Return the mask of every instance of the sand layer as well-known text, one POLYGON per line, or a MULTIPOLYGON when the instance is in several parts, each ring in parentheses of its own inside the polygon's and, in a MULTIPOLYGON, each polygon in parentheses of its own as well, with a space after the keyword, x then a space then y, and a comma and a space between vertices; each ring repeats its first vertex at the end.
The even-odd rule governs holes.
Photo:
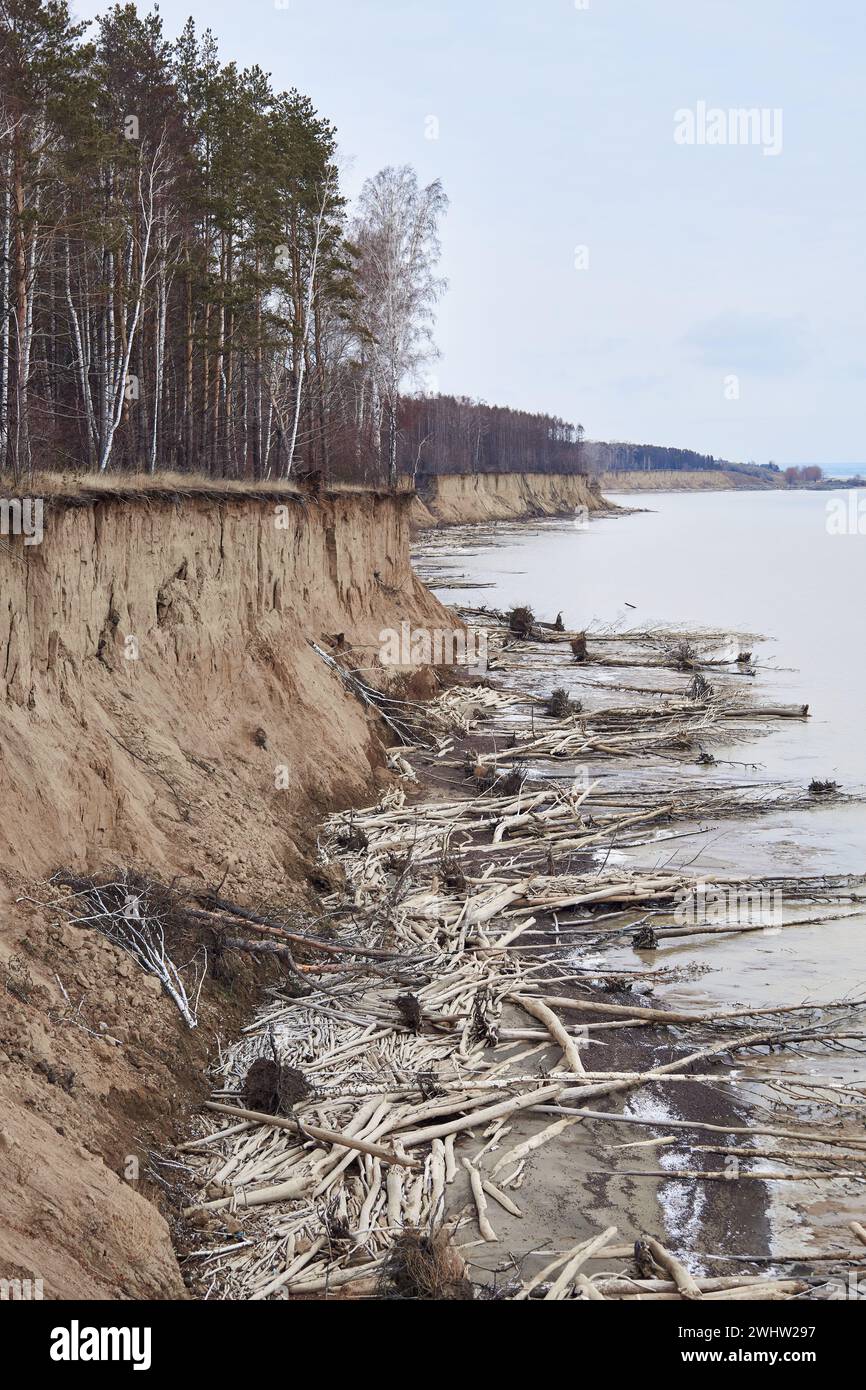
POLYGON ((495 473, 478 473, 470 475, 448 474, 434 477, 413 505, 412 523, 419 528, 490 521, 530 519, 534 517, 574 515, 581 507, 589 511, 600 510, 604 504, 596 484, 581 475, 495 473))
POLYGON ((342 660, 375 667, 381 626, 453 622, 411 572, 407 501, 359 494, 321 499, 48 497, 43 544, 26 547, 19 536, 1 550, 0 674, 5 699, 0 708, 0 1145, 7 1177, 0 1191, 0 1278, 43 1279, 45 1297, 179 1297, 184 1291, 166 1222, 154 1201, 171 1213, 150 1164, 204 1085, 204 1067, 218 1042, 245 1024, 271 971, 233 961, 221 979, 209 972, 198 1029, 191 1033, 156 982, 95 932, 59 924, 59 914, 19 900, 52 896, 44 881, 59 866, 89 872, 133 866, 168 881, 176 876, 203 887, 220 883, 233 901, 279 905, 309 901, 306 879, 319 811, 368 799, 383 775, 381 731, 308 644, 341 638, 342 660))
POLYGON ((608 473, 600 475, 599 482, 603 492, 665 492, 743 490, 750 491, 762 491, 784 486, 784 478, 780 473, 776 483, 770 475, 766 477, 746 474, 734 470, 704 471, 693 470, 640 470, 608 473))

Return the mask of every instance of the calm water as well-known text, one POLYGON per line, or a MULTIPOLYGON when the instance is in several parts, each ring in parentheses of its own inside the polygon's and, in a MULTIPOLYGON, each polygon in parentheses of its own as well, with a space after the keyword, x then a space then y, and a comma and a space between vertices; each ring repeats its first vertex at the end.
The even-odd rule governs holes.
MULTIPOLYGON (((714 750, 719 758, 760 762, 755 778, 781 780, 800 791, 815 777, 836 779, 850 793, 866 788, 866 740, 863 735, 866 664, 862 610, 866 559, 866 534, 829 535, 827 506, 854 494, 793 492, 641 495, 612 499, 652 511, 592 521, 587 531, 561 521, 438 532, 421 543, 418 557, 470 578, 470 587, 437 588, 444 600, 504 608, 527 602, 542 619, 562 611, 568 628, 609 626, 643 629, 659 624, 761 634, 772 640, 754 649, 760 661, 754 694, 760 702, 809 703, 811 719, 775 722, 762 737, 714 750)), ((866 914, 859 912, 848 920, 760 933, 661 941, 658 952, 635 952, 625 945, 597 951, 598 962, 628 971, 674 968, 669 979, 655 982, 655 994, 677 1007, 751 1007, 863 997, 866 992, 866 914)), ((866 804, 835 805, 775 812, 749 822, 721 821, 706 833, 629 850, 628 861, 646 868, 667 862, 736 878, 737 874, 866 872, 866 804)), ((767 1188, 766 1207, 774 1250, 837 1237, 845 1221, 861 1213, 862 1191, 775 1183, 767 1188)), ((666 1227, 685 1248, 694 1248, 705 1195, 694 1181, 671 1180, 660 1188, 666 1227)), ((849 1082, 866 1079, 866 1064, 860 1053, 800 1050, 774 1056, 773 1067, 849 1082)), ((660 1120, 677 1112, 677 1091, 663 1088, 631 1098, 627 1106, 660 1120)), ((740 1063, 743 1080, 727 1090, 745 1102, 775 1100, 748 1076, 767 1061, 740 1063)), ((555 674, 558 684, 584 679, 565 655, 555 674)), ((612 672, 612 679, 640 685, 640 671, 612 672)), ((573 956, 585 966, 593 961, 584 945, 573 956)), ((750 774, 729 768, 728 775, 747 781, 750 774)), ((704 769, 683 768, 686 777, 700 777, 704 769)), ((800 915, 783 903, 783 918, 800 915)), ((831 911, 818 906, 808 916, 831 911)))
MULTIPOLYGON (((540 617, 552 619, 561 609, 569 629, 616 625, 641 629, 660 624, 761 634, 772 640, 754 649, 760 660, 755 697, 764 702, 809 703, 812 716, 808 721, 779 721, 766 733, 717 752, 717 756, 760 763, 758 776, 805 789, 813 777, 834 779, 851 793, 866 789, 866 740, 863 736, 866 661, 862 610, 866 560, 866 535, 831 535, 827 528, 827 504, 853 494, 796 492, 632 495, 611 500, 652 510, 592 522, 585 531, 564 520, 439 532, 421 544, 420 559, 441 558, 450 570, 470 579, 470 587, 436 587, 444 601, 505 607, 527 602, 540 617)), ((706 834, 665 849, 634 851, 634 860, 648 867, 668 860, 726 874, 866 872, 866 806, 855 804, 771 813, 745 826, 723 820, 706 834)), ((859 917, 850 924, 788 930, 756 946, 755 937, 732 937, 706 945, 682 943, 665 951, 667 963, 712 960, 712 996, 728 1000, 837 996, 866 986, 866 925, 859 917)))

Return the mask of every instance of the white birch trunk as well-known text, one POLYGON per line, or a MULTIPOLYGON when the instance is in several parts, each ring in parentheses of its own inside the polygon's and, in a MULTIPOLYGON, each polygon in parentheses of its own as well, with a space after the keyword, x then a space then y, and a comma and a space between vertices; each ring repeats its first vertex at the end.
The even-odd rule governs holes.
MULTIPOLYGON (((138 177, 138 191, 141 216, 141 236, 139 272, 131 316, 126 326, 125 340, 118 354, 113 353, 114 343, 113 315, 110 330, 112 352, 109 362, 114 362, 110 383, 106 372, 106 384, 108 388, 108 409, 98 465, 100 473, 108 468, 115 435, 122 418, 130 359, 141 314, 148 273, 150 247, 155 221, 155 188, 157 173, 161 163, 162 147, 158 146, 146 175, 140 166, 138 177)), ((133 246, 131 237, 127 257, 127 282, 131 281, 131 269, 133 261, 133 246)))
POLYGON ((308 278, 296 392, 294 416, 285 475, 289 477, 293 467, 300 416, 306 357, 309 335, 323 225, 329 199, 329 188, 327 183, 323 189, 321 206, 316 218, 313 250, 308 278))

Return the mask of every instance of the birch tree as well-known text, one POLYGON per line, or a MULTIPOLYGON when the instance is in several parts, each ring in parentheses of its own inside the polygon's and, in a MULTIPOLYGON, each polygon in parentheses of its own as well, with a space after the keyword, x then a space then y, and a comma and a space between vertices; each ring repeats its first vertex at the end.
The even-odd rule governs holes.
POLYGON ((363 257, 351 247, 335 158, 336 132, 307 97, 294 89, 276 92, 265 70, 221 61, 216 38, 189 21, 176 43, 167 38, 158 9, 145 14, 129 2, 114 5, 90 26, 71 22, 66 0, 0 0, 0 464, 23 476, 33 467, 155 472, 163 468, 247 477, 312 475, 378 480, 386 417, 390 471, 397 476, 397 394, 415 362, 429 349, 430 308, 440 286, 432 272, 441 191, 411 189, 414 175, 397 172, 390 206, 386 178, 377 219, 371 194, 363 257))
POLYGON ((440 254, 439 223, 448 203, 439 180, 421 188, 412 167, 386 168, 363 185, 353 230, 359 291, 358 319, 374 395, 374 425, 379 427, 383 410, 387 425, 387 470, 390 487, 396 487, 398 468, 398 407, 402 384, 417 372, 421 365, 436 355, 432 335, 434 307, 446 284, 435 273, 440 254))
POLYGON ((295 393, 295 405, 287 456, 285 476, 290 476, 294 460, 301 410, 302 395, 310 332, 313 321, 314 298, 316 293, 325 220, 333 194, 333 177, 330 173, 322 188, 320 204, 314 222, 313 241, 308 272, 301 327, 299 363, 295 393))

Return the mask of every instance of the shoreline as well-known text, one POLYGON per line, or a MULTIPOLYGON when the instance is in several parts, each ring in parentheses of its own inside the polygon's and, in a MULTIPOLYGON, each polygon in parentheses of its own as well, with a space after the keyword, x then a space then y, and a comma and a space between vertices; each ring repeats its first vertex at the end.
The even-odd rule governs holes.
POLYGON ((416 531, 423 532, 436 528, 503 521, 521 521, 545 517, 577 516, 586 518, 605 510, 607 506, 597 483, 584 474, 528 473, 436 474, 422 481, 412 509, 412 522, 416 531))
POLYGON ((677 492, 681 493, 734 491, 751 492, 786 491, 781 474, 777 483, 770 477, 760 478, 730 470, 711 471, 687 470, 659 470, 631 471, 626 471, 598 474, 597 482, 604 493, 628 493, 677 492))
MULTIPOLYGON (((724 1087, 721 1100, 713 1084, 685 1078, 680 1085, 644 1077, 635 1082, 616 1080, 604 1084, 603 1076, 657 1068, 683 1070, 677 1058, 684 1047, 698 1045, 698 1056, 707 1054, 699 1045, 701 1026, 693 1043, 678 1037, 687 1018, 700 1024, 701 1015, 671 1014, 675 1031, 669 1038, 655 1025, 646 1029, 634 991, 620 986, 599 990, 597 966, 580 967, 580 958, 571 960, 581 936, 563 948, 555 914, 551 928, 545 894, 570 886, 571 901, 581 903, 589 863, 579 847, 600 838, 595 829, 599 818, 611 821, 603 799, 584 802, 593 811, 573 842, 567 873, 578 877, 561 879, 562 866, 551 863, 554 855, 558 861, 572 841, 563 841, 561 832, 551 839, 549 832, 534 842, 508 832, 495 855, 482 826, 515 824, 514 792, 497 795, 496 785, 481 794, 466 784, 463 768, 468 757, 494 770, 513 768, 523 749, 519 735, 514 752, 496 752, 508 746, 507 732, 519 715, 514 706, 526 707, 528 697, 499 678, 493 690, 455 691, 452 699, 462 701, 462 736, 437 737, 434 749, 424 743, 424 708, 418 709, 417 741, 402 753, 403 789, 385 795, 377 806, 328 818, 322 851, 326 863, 339 864, 347 879, 349 897, 340 893, 328 900, 327 911, 339 918, 342 902, 351 903, 356 929, 376 924, 382 893, 392 920, 399 924, 397 942, 402 944, 402 972, 421 1008, 419 1030, 402 1023, 387 983, 348 985, 351 1014, 400 1038, 404 1065, 412 1066, 411 1057, 427 1048, 442 1049, 443 1065, 455 1043, 448 1031, 462 1027, 464 1039, 478 989, 485 977, 502 1011, 495 1016, 497 1041, 488 1060, 485 1047, 471 1046, 465 1055, 465 1065, 482 1073, 514 1047, 522 1048, 522 1070, 528 1066, 535 1078, 514 1079, 506 1093, 522 1107, 509 1118, 506 1129, 477 1133, 469 1154, 463 1144, 437 1153, 435 1138, 424 1168, 424 1185, 417 1190, 417 1178, 389 1168, 387 1213, 385 1209, 384 1172, 367 1167, 356 1195, 354 1186, 330 1188, 353 1231, 359 1221, 365 1255, 358 1248, 356 1264, 347 1264, 341 1247, 324 1256, 321 1246, 311 1250, 312 1266, 303 1256, 281 1263, 278 1246, 267 1255, 273 1232, 284 1228, 271 1213, 241 1221, 239 1233, 251 1246, 252 1285, 247 1282, 246 1257, 240 1257, 222 1272, 227 1280, 222 1297, 327 1296, 328 1290, 352 1286, 356 1296, 374 1296, 379 1286, 381 1263, 396 1225, 435 1217, 443 1200, 447 1226, 459 1223, 452 1233, 475 1281, 484 1281, 508 1253, 527 1279, 543 1251, 571 1246, 576 1239, 593 1240, 616 1225, 616 1261, 625 1259, 620 1242, 654 1238, 663 1242, 700 1277, 712 1277, 705 1268, 714 1259, 727 1254, 732 1270, 739 1254, 750 1271, 754 1257, 770 1261, 790 1280, 780 1297, 804 1296, 827 1281, 793 1251, 770 1251, 767 1209, 761 1198, 764 1181, 698 1181, 699 1204, 677 1174, 659 1178, 642 1162, 643 1175, 614 1163, 608 1144, 638 1142, 638 1150, 625 1149, 624 1154, 647 1155, 643 1139, 633 1141, 627 1127, 640 1119, 624 1122, 625 1134, 617 1133, 619 1122, 602 1127, 604 1145, 599 1149, 598 1120, 588 1119, 565 1098, 588 1097, 590 1108, 600 1106, 596 1096, 631 1090, 652 1098, 660 1085, 667 1116, 678 1116, 671 1133, 693 1132, 706 1124, 719 1126, 721 1137, 709 1145, 731 1144, 748 1159, 750 1150, 737 1139, 738 1128, 754 1129, 754 1116, 733 1103, 733 1092, 724 1087), (602 1084, 592 1078, 583 1083, 572 1066, 558 1066, 553 1023, 526 1026, 526 1002, 510 1000, 503 968, 516 971, 520 991, 540 1000, 546 987, 560 994, 563 986, 576 1005, 564 1017, 582 1055, 592 1057, 599 1045, 602 1084), (465 936, 452 963, 458 980, 467 969, 480 971, 476 987, 458 986, 462 1007, 455 1001, 447 1008, 448 1021, 428 1012, 427 998, 438 998, 444 989, 440 963, 419 990, 413 979, 409 942, 417 949, 446 949, 445 962, 449 943, 462 919, 486 924, 465 936), (473 1234, 476 1203, 458 1159, 502 1188, 501 1170, 508 1174, 523 1151, 530 1167, 519 1166, 504 1184, 507 1193, 483 1219, 480 1205, 476 1214, 482 1225, 480 1242, 473 1234), (460 867, 436 870, 439 825, 447 825, 448 851, 460 867), (598 1023, 597 1007, 621 1014, 621 1023, 598 1023), (515 938, 529 930, 537 918, 539 925, 531 937, 542 936, 541 943, 528 945, 515 938), (543 1084, 560 1076, 561 1097, 547 1098, 543 1084), (582 1009, 576 991, 581 981, 592 989, 582 1009), (502 898, 496 884, 515 881, 517 890, 502 898), (539 978, 540 951, 553 953, 539 978), (493 1221, 496 1238, 484 1234, 484 1219, 493 1221), (574 980, 549 972, 565 968, 575 971, 574 980), (700 1233, 693 1226, 696 1205, 701 1215, 700 1233), (538 1097, 538 1119, 533 1112, 534 1084, 538 1097), (489 898, 494 912, 478 910, 489 898), (385 869, 385 878, 377 888, 374 867, 376 875, 385 869), (513 1199, 508 1190, 514 1177, 518 1180, 513 1199), (663 1199, 661 1209, 655 1199, 661 1183, 663 1199), (479 701, 475 717, 469 713, 473 699, 479 701), (488 1139, 480 1154, 473 1151, 482 1139, 488 1139), (536 908, 526 885, 535 888, 536 908), (509 1209, 508 1202, 520 1207, 520 1214, 509 1209), (400 867, 404 848, 407 867, 400 867), (605 1176, 604 1163, 614 1170, 605 1176), (561 956, 565 948, 570 966, 561 956), (444 1176, 437 1164, 445 1162, 444 1176), (520 1100, 522 1087, 527 1101, 520 1100)), ((307 1027, 304 1000, 260 1010, 258 1026, 245 1031, 261 1046, 267 1036, 268 1018, 278 1020, 281 1059, 300 1067, 307 1027)), ((214 1161, 223 1175, 237 1172, 241 1153, 248 1150, 232 1138, 230 1129, 220 1141, 219 1126, 227 1124, 224 1113, 215 1127, 204 1126, 202 1138, 184 1146, 188 1151, 197 1144, 220 1145, 218 1158, 199 1170, 199 1184, 213 1182, 214 1161)), ((400 1119, 399 1095, 391 1097, 378 1091, 386 1111, 385 1125, 370 1132, 371 1139, 388 1133, 393 1149, 390 1162, 400 1168, 400 1130, 418 1123, 415 1109, 400 1119)), ((344 1082, 342 1100, 310 1102, 318 1123, 350 1134, 357 1103, 350 1107, 344 1082)), ((722 1047, 710 1046, 708 1056, 787 1036, 791 1030, 758 1018, 759 1031, 722 1036, 722 1047)), ((336 1003, 332 987, 328 995, 316 994, 310 1018, 315 1019, 323 1012, 332 1019, 331 1047, 345 1052, 345 1026, 339 1021, 347 1006, 336 1003)), ((721 1152, 706 1156, 693 1139, 677 1142, 677 1162, 688 1171, 689 1160, 697 1157, 702 1170, 724 1179, 726 1159, 721 1152)), ((223 1074, 229 1079, 228 1104, 236 1104, 237 1088, 253 1051, 248 1043, 229 1052, 223 1074)), ((474 1106, 456 1097, 454 1105, 438 1102, 430 1113, 459 1116, 440 1131, 446 1135, 464 1132, 471 1121, 474 1106)), ((304 1244, 312 1240, 316 1224, 300 1193, 294 1214, 295 1228, 304 1244)), ((305 1175, 308 1161, 302 1148, 288 1141, 279 1170, 305 1175)), ((540 710, 538 723, 554 736, 584 739, 582 720, 546 723, 540 710)), ((258 1169, 246 1164, 248 1188, 233 1189, 230 1201, 240 1213, 255 1195, 258 1169)), ((526 821, 521 805, 539 804, 535 788, 545 786, 543 778, 524 782, 517 794, 516 821, 526 821)), ((543 792, 554 820, 568 814, 568 798, 557 792, 543 792)), ((542 635, 541 652, 550 652, 570 636, 547 631, 542 635)), ((843 1270, 860 1259, 856 1250, 846 1249, 836 1257, 843 1270)), ((611 1236, 598 1258, 606 1269, 614 1257, 611 1236)), ((657 1114, 651 1127, 663 1138, 669 1120, 657 1114)), ((654 817, 640 816, 642 822, 665 822, 667 813, 662 806, 654 817)), ((744 1014, 786 1014, 785 1008, 744 1010, 744 1014)), ((664 912, 665 893, 652 891, 638 912, 660 895, 664 912)), ((633 1280, 636 1274, 628 1260, 620 1275, 633 1280)), ((821 1127, 812 1127, 816 1144, 826 1143, 821 1127)), ((727 1014, 723 1011, 709 1030, 722 1026, 727 1014)), ((551 999, 562 1019, 563 998, 551 999)), ((590 1253, 585 1259, 589 1275, 596 1267, 590 1253)), ((515 1284, 505 1296, 520 1297, 520 1285, 515 1284)), ((829 1002, 823 1007, 831 1020, 835 1006, 829 1002)), ((226 1239, 218 1224, 212 1240, 226 1239)), ((209 1266, 212 1278, 220 1273, 220 1264, 209 1266)), ((599 882, 595 868, 589 876, 589 884, 599 882)), ((387 934, 378 940, 393 947, 394 942, 387 934)), ((727 1072, 712 1072, 724 1084, 727 1072)), ((617 738, 610 733, 603 737, 608 745, 617 738)), ((814 1019, 804 1033, 813 1037, 814 1019)), ((325 1084, 322 1096, 330 1095, 333 1087, 325 1084)), ((746 1270, 731 1278, 748 1279, 746 1270)), ((352 1170, 355 1166, 350 1152, 346 1157, 352 1170)), ((737 1297, 759 1296, 754 1290, 737 1297)), ((503 1085, 509 1086, 507 1064, 503 1085)), ((850 1138, 857 1154, 859 1140, 850 1138)), ((358 1064, 365 1066, 363 1049, 358 1064)), ((680 736, 673 731, 674 747, 680 736)))
POLYGON ((771 492, 783 494, 809 492, 827 492, 856 489, 866 484, 862 478, 838 478, 828 477, 815 483, 787 485, 782 474, 779 482, 743 479, 742 475, 730 472, 675 472, 650 471, 600 474, 596 479, 604 494, 651 493, 655 492, 688 494, 698 492, 771 492))
MULTIPOLYGON (((168 1183, 179 1156, 165 1146, 206 1092, 205 1057, 223 1020, 235 1038, 225 1056, 255 1036, 262 986, 319 990, 298 1046, 343 1027, 340 1018, 326 1022, 342 960, 365 917, 346 889, 345 843, 315 860, 315 826, 330 812, 323 834, 367 815, 377 791, 386 814, 405 795, 419 826, 437 800, 451 794, 459 822, 469 801, 490 806, 464 779, 462 755, 487 756, 493 732, 501 752, 515 732, 514 718, 483 685, 429 699, 437 684, 428 670, 384 691, 362 685, 382 622, 456 623, 410 568, 408 499, 341 492, 284 509, 288 534, 274 533, 272 496, 174 496, 171 489, 126 499, 109 490, 57 500, 47 513, 52 545, 8 555, 9 582, 28 621, 10 634, 7 689, 10 758, 5 763, 7 796, 18 796, 18 778, 41 784, 48 748, 41 731, 50 714, 51 748, 87 749, 92 782, 80 785, 82 823, 94 831, 86 855, 76 818, 12 816, 7 834, 20 838, 30 877, 6 870, 10 950, 22 952, 33 977, 12 978, 4 1128, 18 1165, 32 1164, 33 1184, 7 1193, 7 1259, 44 1277, 51 1296, 183 1297, 166 1221, 177 1224, 179 1204, 193 1209, 203 1186, 168 1183), (155 894, 168 893, 182 931, 173 947, 185 961, 204 943, 212 966, 202 998, 201 1029, 188 1033, 168 995, 98 931, 81 931, 74 901, 140 861, 155 894), (76 1233, 93 1190, 113 1213, 101 1263, 76 1233), (58 584, 72 593, 83 555, 94 565, 89 612, 53 606, 58 584), (192 715, 198 681, 212 696, 215 680, 226 702, 219 738, 192 715), (290 803, 273 793, 273 764, 290 756, 306 772, 290 803), (122 659, 126 630, 136 629, 146 658, 134 668, 122 659), (80 885, 70 899, 48 877, 66 862, 80 885), (208 884, 242 911, 212 918, 208 884), (134 1237, 142 1253, 133 1285, 121 1274, 134 1237), (60 1213, 49 1237, 34 1212, 39 1199, 60 1213), (126 1159, 163 1155, 129 1180, 126 1159), (147 804, 146 835, 135 818, 147 804)), ((624 1235, 665 1237, 653 1178, 606 1178, 602 1153, 583 1141, 599 1122, 566 1117, 569 1149, 534 1149, 520 1219, 503 1207, 495 1216, 516 1257, 559 1236, 593 1238, 612 1221, 624 1235), (589 1205, 575 1207, 575 1174, 581 1174, 589 1205)), ((656 1027, 599 1025, 591 1011, 565 1020, 602 1071, 635 1070, 671 1046, 656 1027)), ((670 1082, 654 1088, 670 1114, 697 1121, 719 1106, 707 1082, 670 1082)), ((733 1203, 757 1238, 759 1182, 708 1185, 707 1221, 733 1203)), ((372 1017, 385 1016, 402 1049, 414 1046, 391 993, 382 995, 382 964, 373 973, 372 1017)), ((207 1230, 184 1218, 176 1246, 208 1270, 207 1230)), ((526 1041, 532 1054, 545 1035, 521 1007, 503 1000, 502 1028, 542 1035, 526 1041)), ((540 646, 550 686, 566 639, 549 628, 540 646)), ((551 939, 549 925, 520 955, 530 982, 551 939)), ((507 1143, 534 1138, 545 1113, 513 1117, 507 1143)), ((447 1195, 473 1220, 468 1175, 461 1169, 447 1195)), ((218 1239, 232 1244, 247 1220, 242 1196, 218 1239)), ((560 1063, 547 1042, 535 1061, 539 1086, 560 1063)), ((524 689, 518 718, 553 728, 524 689)), ((416 955, 431 927, 424 919, 409 928, 409 956, 416 955)), ((631 1123, 605 1126, 604 1143, 631 1142, 631 1123)), ((488 946, 482 938, 467 958, 466 967, 486 969, 488 946)), ((638 995, 609 989, 592 997, 628 1007, 638 995)), ((387 902, 395 886, 393 848, 382 859, 387 902)), ((740 1114, 731 1091, 723 1105, 732 1126, 740 1114)), ((478 865, 483 874, 500 854, 486 849, 478 865)), ((531 642, 520 656, 524 670, 533 666, 531 642)), ((511 657, 500 652, 497 690, 511 657)), ((590 814, 610 818, 604 796, 590 814)), ((365 958, 348 971, 351 990, 365 958)))

